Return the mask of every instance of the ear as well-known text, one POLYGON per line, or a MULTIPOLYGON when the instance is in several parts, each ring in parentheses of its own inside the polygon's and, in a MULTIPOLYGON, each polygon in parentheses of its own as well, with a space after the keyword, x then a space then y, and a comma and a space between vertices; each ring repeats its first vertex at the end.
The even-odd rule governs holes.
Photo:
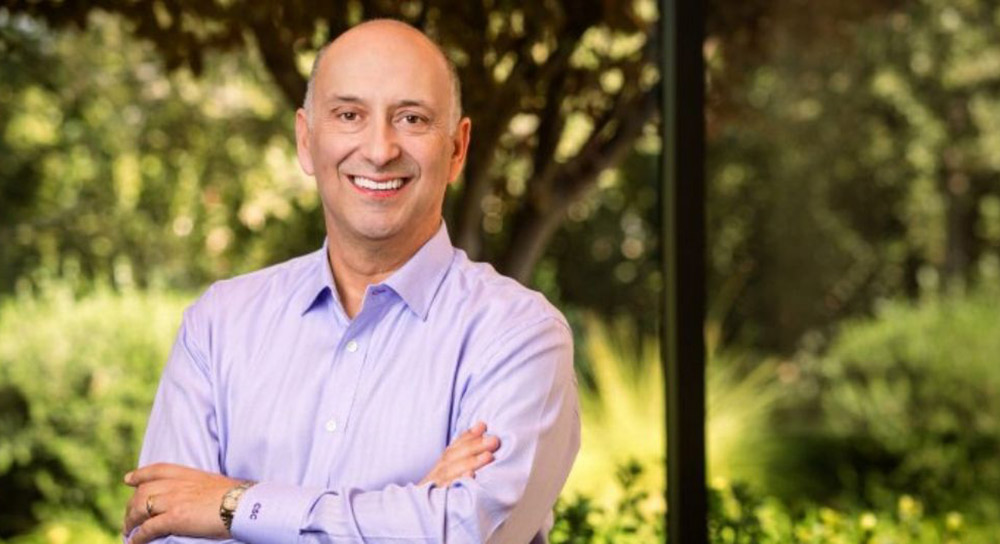
POLYGON ((460 121, 452 137, 452 142, 453 146, 452 153, 450 158, 449 183, 455 182, 458 178, 464 166, 470 141, 471 127, 471 121, 468 117, 464 117, 460 121))
POLYGON ((305 110, 303 108, 299 108, 296 113, 295 125, 297 154, 298 160, 303 171, 310 176, 314 176, 314 167, 312 158, 310 136, 311 131, 308 122, 305 110))

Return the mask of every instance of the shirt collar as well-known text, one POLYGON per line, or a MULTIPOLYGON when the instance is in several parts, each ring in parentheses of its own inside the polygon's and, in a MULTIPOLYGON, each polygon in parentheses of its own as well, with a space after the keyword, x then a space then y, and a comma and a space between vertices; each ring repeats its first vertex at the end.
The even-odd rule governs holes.
MULTIPOLYGON (((408 261, 382 283, 391 288, 421 320, 426 320, 430 307, 452 261, 454 254, 454 250, 444 220, 438 230, 408 261)), ((328 258, 328 240, 325 236, 322 248, 314 254, 316 265, 303 292, 302 313, 308 312, 326 290, 335 302, 339 300, 328 258)))
POLYGON ((384 284, 390 287, 401 297, 411 310, 425 321, 432 302, 454 257, 454 251, 444 220, 436 233, 421 247, 412 258, 385 280, 384 284))
POLYGON ((302 314, 306 313, 313 307, 324 292, 328 292, 334 300, 338 300, 339 296, 336 289, 329 263, 328 253, 328 239, 324 235, 322 248, 314 253, 314 264, 305 284, 302 294, 302 314))

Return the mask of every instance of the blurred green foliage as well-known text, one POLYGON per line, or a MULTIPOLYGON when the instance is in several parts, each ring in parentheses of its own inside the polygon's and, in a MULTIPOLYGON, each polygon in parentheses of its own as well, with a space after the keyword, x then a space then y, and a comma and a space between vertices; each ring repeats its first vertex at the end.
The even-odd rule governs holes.
MULTIPOLYGON (((197 77, 187 67, 168 71, 154 46, 133 36, 123 19, 97 11, 88 15, 86 28, 55 31, 36 19, 0 10, 0 157, 0 294, 36 288, 49 277, 86 285, 95 281, 117 286, 192 288, 313 250, 321 243, 324 227, 313 181, 300 172, 294 151, 292 110, 253 49, 234 54, 207 53, 197 77)), ((611 169, 600 176, 596 190, 569 207, 566 224, 533 276, 534 284, 556 302, 583 306, 602 312, 634 315, 654 331, 660 280, 656 258, 656 191, 647 174, 655 167, 658 145, 655 130, 646 130, 636 152, 625 163, 629 176, 611 169), (595 289, 590 277, 610 277, 609 289, 595 289)), ((502 189, 503 197, 488 196, 483 205, 487 224, 509 224, 529 172, 522 165, 503 169, 503 175, 521 181, 521 189, 502 189)), ((492 227, 487 236, 499 255, 506 235, 492 227)))
POLYGON ((0 538, 0 542, 8 544, 74 544, 78 543, 95 544, 121 544, 121 535, 94 521, 93 517, 71 510, 55 511, 51 520, 40 526, 30 533, 11 538, 7 540, 0 538))
MULTIPOLYGON (((734 363, 710 366, 709 429, 711 453, 713 542, 949 542, 990 542, 981 527, 997 514, 988 508, 1000 485, 995 473, 997 389, 1000 371, 991 361, 998 347, 1000 312, 996 293, 979 292, 970 297, 930 299, 920 304, 887 304, 877 318, 850 323, 827 354, 803 354, 795 363, 797 371, 775 364, 745 365, 751 374, 737 375, 721 370, 741 367, 734 363), (822 453, 829 462, 800 467, 802 452, 785 440, 798 424, 829 438, 822 453), (768 491, 775 467, 781 467, 803 485, 778 497, 768 491), (822 507, 811 498, 810 481, 829 482, 838 495, 822 507), (795 421, 772 419, 777 409, 790 403, 795 421), (845 468, 835 463, 847 459, 855 463, 845 468), (850 482, 865 482, 866 489, 851 487, 850 482)), ((193 296, 134 290, 117 294, 103 288, 77 298, 68 287, 51 283, 40 296, 11 297, 0 306, 0 493, 0 537, 17 542, 97 542, 113 536, 130 490, 119 479, 134 464, 158 377, 183 307, 193 296)), ((597 387, 580 389, 585 444, 560 504, 552 542, 649 542, 663 533, 662 405, 654 341, 642 341, 624 321, 609 325, 592 318, 584 327, 582 351, 594 367, 597 387)), ((715 363, 732 355, 719 353, 715 363)))
MULTIPOLYGON (((959 512, 951 512, 939 517, 925 516, 919 502, 908 496, 900 496, 897 506, 885 511, 850 510, 843 511, 822 507, 810 507, 795 515, 783 503, 756 495, 743 485, 734 484, 710 488, 710 524, 709 543, 715 544, 994 544, 1000 541, 991 528, 969 526, 959 512)), ((643 471, 640 464, 632 463, 620 467, 615 484, 622 488, 620 504, 610 511, 595 506, 585 497, 577 496, 562 500, 557 504, 555 524, 549 536, 551 544, 648 544, 668 541, 664 529, 662 512, 645 511, 637 506, 646 495, 633 487, 634 477, 643 471)), ((93 544, 112 544, 120 541, 117 536, 92 521, 65 511, 59 520, 48 522, 32 533, 4 541, 8 544, 68 544, 78 542, 93 544)))
MULTIPOLYGON (((991 519, 1000 519, 1000 371, 1000 292, 995 288, 980 289, 963 296, 929 297, 919 302, 895 302, 882 305, 874 317, 846 322, 825 354, 804 352, 798 359, 803 375, 792 388, 815 403, 818 426, 812 432, 823 436, 840 451, 815 467, 832 467, 839 480, 839 493, 860 497, 872 504, 884 506, 890 496, 907 493, 920 497, 934 512, 957 508, 991 519)), ((795 407, 789 417, 802 419, 802 407, 795 407)))
POLYGON ((211 56, 200 78, 183 69, 167 76, 152 47, 132 37, 118 19, 96 13, 88 30, 54 33, 32 19, 0 12, 0 224, 0 294, 39 287, 46 278, 57 277, 86 284, 94 280, 117 287, 154 286, 192 287, 317 248, 322 241, 322 222, 313 183, 299 171, 292 141, 292 118, 256 59, 237 56, 211 56))
MULTIPOLYGON (((901 495, 885 510, 866 510, 853 507, 843 510, 812 504, 792 505, 772 497, 763 496, 745 484, 720 481, 709 488, 709 543, 716 544, 990 544, 1000 541, 991 525, 970 525, 961 513, 952 511, 933 516, 926 515, 920 501, 909 495, 901 495)), ((670 541, 666 536, 663 510, 643 508, 649 493, 636 486, 644 467, 635 461, 621 465, 616 473, 619 500, 609 509, 596 505, 586 496, 564 497, 557 506, 556 522, 550 535, 552 544, 641 544, 670 541)))
MULTIPOLYGON (((661 498, 665 477, 665 391, 658 340, 641 334, 641 329, 629 320, 621 319, 608 322, 591 315, 576 327, 579 337, 577 348, 581 378, 579 391, 583 429, 581 449, 564 492, 583 494, 599 506, 610 507, 620 500, 620 488, 607 485, 607 476, 633 461, 646 468, 631 484, 646 493, 653 509, 661 498)), ((760 486, 769 481, 768 473, 783 460, 770 419, 781 394, 773 361, 760 361, 714 344, 710 340, 707 370, 707 433, 709 474, 713 478, 744 481, 760 486)))
MULTIPOLYGON (((735 113, 714 120, 709 110, 708 203, 710 294, 725 301, 726 340, 788 354, 796 350, 805 332, 834 330, 840 319, 870 312, 877 301, 983 282, 996 282, 1000 276, 1000 166, 996 151, 1000 136, 1000 30, 1000 5, 984 0, 915 0, 900 2, 889 12, 854 25, 808 15, 812 8, 797 10, 770 23, 769 59, 742 74, 744 83, 733 95, 735 113), (806 29, 821 27, 822 46, 804 48, 806 29), (795 15, 812 23, 796 26, 795 15)), ((729 77, 728 51, 715 42, 706 47, 710 76, 729 77)))
MULTIPOLYGON (((824 30, 822 47, 804 47, 795 9, 768 11, 768 57, 734 77, 735 40, 706 42, 710 98, 724 91, 727 108, 709 103, 708 209, 710 309, 709 426, 713 542, 995 542, 984 521, 1000 519, 1000 389, 1000 310, 1000 165, 1000 6, 985 0, 910 0, 862 22, 817 21, 824 30)), ((181 292, 316 248, 323 236, 318 200, 295 162, 290 109, 254 51, 230 55, 208 52, 197 76, 184 67, 169 72, 155 47, 136 38, 121 18, 93 11, 85 28, 56 30, 0 8, 0 535, 18 543, 112 542, 127 491, 118 478, 133 465, 156 379, 185 300, 181 292)), ((654 185, 660 141, 649 125, 630 156, 571 206, 534 274, 534 285, 563 306, 595 309, 601 318, 578 320, 584 447, 559 510, 552 542, 645 542, 662 536, 662 378, 655 344, 645 339, 658 323, 658 210, 654 185)), ((531 172, 513 160, 505 186, 483 201, 484 224, 492 225, 488 241, 502 241, 531 172)))
MULTIPOLYGON (((895 301, 881 304, 875 316, 846 321, 829 343, 814 333, 798 356, 785 361, 749 361, 732 351, 713 349, 716 327, 709 327, 708 422, 709 473, 716 489, 712 507, 728 509, 712 519, 715 542, 995 542, 990 520, 1000 519, 998 470, 1000 398, 1000 289, 990 285, 963 295, 928 294, 921 302, 895 301)), ((580 347, 593 375, 594 385, 580 385, 583 445, 564 495, 579 498, 563 505, 565 542, 578 542, 571 535, 582 534, 601 542, 631 541, 613 526, 649 527, 661 521, 653 512, 663 513, 663 387, 655 341, 639 339, 626 322, 604 323, 595 318, 583 324, 580 347), (620 486, 610 485, 608 476, 617 470, 620 486), (642 511, 646 523, 631 522, 642 511)))
POLYGON ((42 297, 21 297, 0 303, 0 490, 0 537, 27 532, 40 521, 61 521, 63 511, 80 512, 109 530, 120 526, 124 503, 132 493, 120 480, 135 463, 157 381, 187 296, 135 292, 122 296, 103 290, 76 301, 68 288, 50 284, 42 297))
MULTIPOLYGON (((709 282, 715 316, 723 325, 723 343, 789 354, 808 330, 832 331, 839 319, 870 312, 876 300, 1000 278, 1000 166, 993 151, 1000 140, 997 6, 984 0, 909 0, 874 9, 869 17, 825 22, 827 3, 857 7, 874 2, 820 2, 814 17, 761 2, 717 6, 708 43, 708 190, 709 282), (759 37, 752 65, 726 21, 735 14, 751 19, 767 12, 769 36, 759 37), (823 42, 814 43, 811 28, 821 31, 823 42)), ((38 20, 1 9, 0 18, 0 220, 0 293, 31 287, 43 276, 186 288, 281 260, 318 246, 323 228, 316 194, 295 163, 290 104, 253 46, 225 55, 212 46, 191 55, 198 58, 198 76, 185 66, 167 71, 161 48, 137 38, 125 19, 96 10, 85 17, 85 28, 49 28, 38 20)), ((560 303, 587 307, 604 315, 630 315, 653 334, 662 277, 657 269, 659 222, 655 186, 660 141, 652 124, 647 125, 626 159, 600 174, 593 189, 574 201, 531 277, 534 285, 560 303)), ((511 237, 531 173, 521 152, 533 142, 531 114, 503 129, 496 185, 480 204, 488 249, 511 237)), ((589 32, 581 48, 628 46, 631 40, 602 31, 589 32)), ((572 140, 579 123, 566 119, 566 138, 572 140)), ((622 76, 610 69, 605 78, 610 86, 622 76)))
POLYGON ((655 133, 646 133, 638 142, 635 151, 625 158, 617 169, 606 171, 601 177, 596 188, 573 204, 561 229, 555 234, 534 274, 533 283, 553 301, 564 306, 585 308, 605 316, 627 317, 637 322, 644 333, 655 334, 658 321, 659 296, 663 282, 659 260, 659 204, 657 187, 649 181, 659 159, 659 139, 655 133))

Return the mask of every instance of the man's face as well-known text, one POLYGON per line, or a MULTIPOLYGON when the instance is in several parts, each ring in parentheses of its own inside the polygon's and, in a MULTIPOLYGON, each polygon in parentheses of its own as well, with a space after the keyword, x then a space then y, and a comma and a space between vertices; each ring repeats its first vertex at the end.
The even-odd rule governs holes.
POLYGON ((434 233, 439 223, 446 184, 457 179, 463 165, 469 138, 470 122, 464 118, 456 128, 451 123, 452 94, 446 65, 432 44, 413 30, 386 23, 365 25, 339 38, 326 52, 315 78, 311 125, 302 109, 298 111, 296 125, 299 158, 305 172, 316 177, 324 209, 328 232, 344 241, 376 241, 402 244, 421 243, 434 233))

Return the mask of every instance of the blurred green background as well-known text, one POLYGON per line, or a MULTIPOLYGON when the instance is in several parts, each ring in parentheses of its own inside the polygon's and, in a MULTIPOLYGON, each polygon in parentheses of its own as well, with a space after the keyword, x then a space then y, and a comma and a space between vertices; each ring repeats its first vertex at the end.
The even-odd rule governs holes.
MULTIPOLYGON (((661 279, 658 268, 657 3, 591 0, 573 3, 369 1, 252 3, 237 0, 80 3, 0 0, 0 543, 114 542, 128 491, 118 480, 134 464, 159 373, 184 308, 212 281, 255 269, 319 247, 323 234, 318 198, 294 157, 293 117, 316 46, 359 20, 385 15, 411 21, 437 38, 459 66, 474 134, 465 180, 448 192, 447 219, 452 238, 472 255, 545 292, 574 322, 585 442, 558 509, 552 542, 653 543, 664 539, 664 400, 656 336, 661 279)), ((783 542, 999 542, 1000 508, 1000 3, 992 0, 712 0, 705 49, 708 89, 708 434, 712 542, 783 542)))

